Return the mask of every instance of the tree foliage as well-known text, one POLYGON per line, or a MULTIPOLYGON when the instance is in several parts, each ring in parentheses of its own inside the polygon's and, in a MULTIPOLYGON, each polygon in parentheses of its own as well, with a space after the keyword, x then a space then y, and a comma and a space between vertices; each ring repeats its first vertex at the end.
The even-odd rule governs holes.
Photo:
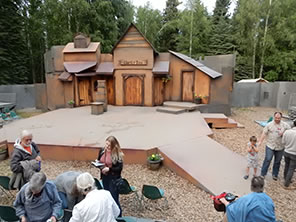
POLYGON ((231 0, 217 0, 213 13, 209 14, 200 0, 187 0, 187 7, 181 11, 177 8, 180 4, 180 0, 166 0, 166 7, 163 12, 153 9, 149 3, 142 7, 135 9, 128 0, 6 0, 0 2, 0 84, 11 84, 45 82, 43 54, 54 45, 64 45, 72 41, 74 36, 80 32, 84 33, 90 36, 92 40, 101 42, 101 49, 103 53, 108 53, 133 20, 141 31, 154 46, 161 52, 172 50, 181 52, 195 58, 206 55, 214 55, 236 53, 237 57, 235 75, 235 80, 246 78, 258 78, 262 69, 262 76, 271 81, 296 81, 296 0, 236 0, 236 7, 232 16, 229 10, 231 0))

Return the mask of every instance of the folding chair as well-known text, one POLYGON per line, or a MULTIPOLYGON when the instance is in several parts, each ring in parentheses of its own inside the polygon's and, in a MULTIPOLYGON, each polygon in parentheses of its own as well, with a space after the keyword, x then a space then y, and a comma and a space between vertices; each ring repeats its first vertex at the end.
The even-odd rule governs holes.
POLYGON ((0 205, 0 220, 1 222, 3 221, 8 222, 12 222, 21 221, 18 219, 20 218, 16 216, 16 212, 14 208, 10 206, 6 206, 0 205))
POLYGON ((9 186, 10 178, 6 176, 0 176, 0 188, 5 195, 7 195, 8 198, 12 198, 13 196, 11 192, 10 191, 9 186))
POLYGON ((103 185, 101 181, 100 181, 96 178, 94 178, 95 182, 95 186, 96 186, 98 190, 103 189, 103 185))
MULTIPOLYGON (((135 198, 139 204, 141 208, 141 202, 139 196, 137 192, 136 187, 132 186, 130 186, 127 180, 123 178, 122 177, 123 184, 122 182, 122 187, 120 189, 119 194, 124 195, 128 195, 133 193, 135 194, 135 198)), ((135 207, 137 207, 136 205, 135 203, 135 207)))
POLYGON ((151 200, 155 200, 163 198, 164 199, 165 207, 166 208, 168 208, 168 203, 167 199, 164 195, 164 190, 159 188, 155 186, 149 185, 143 185, 142 192, 141 203, 143 200, 143 206, 144 204, 144 197, 151 200))

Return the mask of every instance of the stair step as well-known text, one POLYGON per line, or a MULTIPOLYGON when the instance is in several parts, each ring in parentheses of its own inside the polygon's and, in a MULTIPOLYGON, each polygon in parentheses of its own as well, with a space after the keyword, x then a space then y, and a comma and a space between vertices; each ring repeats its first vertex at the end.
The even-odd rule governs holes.
POLYGON ((219 124, 227 124, 228 122, 228 117, 223 114, 219 113, 202 113, 203 118, 204 118, 207 123, 216 124, 216 123, 219 124))
POLYGON ((156 109, 156 111, 165 113, 178 114, 186 112, 186 109, 177 108, 171 107, 160 107, 156 109))
POLYGON ((198 104, 193 103, 189 102, 177 102, 171 101, 167 101, 163 103, 164 108, 165 107, 169 107, 182 109, 186 109, 188 111, 193 111, 197 109, 198 108, 198 104))

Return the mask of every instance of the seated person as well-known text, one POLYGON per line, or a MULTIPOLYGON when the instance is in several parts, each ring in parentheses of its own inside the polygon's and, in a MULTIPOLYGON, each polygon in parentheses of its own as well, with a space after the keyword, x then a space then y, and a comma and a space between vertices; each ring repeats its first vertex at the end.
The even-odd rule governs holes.
POLYGON ((59 197, 58 192, 55 185, 51 182, 46 180, 46 176, 43 172, 39 172, 34 174, 33 175, 28 183, 25 184, 18 193, 15 201, 13 205, 16 210, 16 215, 20 218, 21 222, 44 222, 50 218, 52 222, 56 222, 60 216, 62 211, 61 207, 62 203, 59 197))
POLYGON ((10 165, 12 172, 14 173, 11 179, 10 183, 11 189, 16 188, 20 189, 23 184, 29 181, 31 175, 35 172, 40 171, 41 160, 40 153, 38 146, 32 141, 32 133, 26 130, 23 130, 20 139, 17 139, 14 145, 14 151, 13 149, 10 165))
POLYGON ((78 176, 76 181, 78 188, 82 194, 86 196, 81 202, 75 205, 73 210, 72 215, 70 222, 88 222, 92 221, 99 222, 116 222, 116 219, 121 211, 112 197, 109 191, 105 190, 97 190, 95 187, 95 182, 93 177, 88 173, 83 173, 78 176))
POLYGON ((219 200, 226 206, 226 213, 224 216, 224 222, 253 222, 257 221, 264 222, 274 222, 276 221, 275 217, 274 204, 272 200, 268 195, 263 192, 264 188, 264 177, 252 177, 251 185, 251 189, 252 193, 243 196, 233 202, 229 203, 224 197, 219 200))
POLYGON ((76 183, 76 179, 81 173, 82 172, 71 171, 67 171, 57 176, 54 182, 57 188, 60 197, 62 201, 62 208, 64 209, 68 209, 72 210, 75 204, 77 203, 83 199, 83 195, 79 192, 76 183))

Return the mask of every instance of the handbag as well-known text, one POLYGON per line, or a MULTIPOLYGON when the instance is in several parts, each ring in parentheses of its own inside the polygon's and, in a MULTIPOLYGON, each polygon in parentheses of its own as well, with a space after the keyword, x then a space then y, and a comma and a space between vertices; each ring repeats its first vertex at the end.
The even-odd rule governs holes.
POLYGON ((124 178, 120 177, 114 180, 114 184, 119 194, 120 193, 125 193, 126 187, 126 182, 124 178))

